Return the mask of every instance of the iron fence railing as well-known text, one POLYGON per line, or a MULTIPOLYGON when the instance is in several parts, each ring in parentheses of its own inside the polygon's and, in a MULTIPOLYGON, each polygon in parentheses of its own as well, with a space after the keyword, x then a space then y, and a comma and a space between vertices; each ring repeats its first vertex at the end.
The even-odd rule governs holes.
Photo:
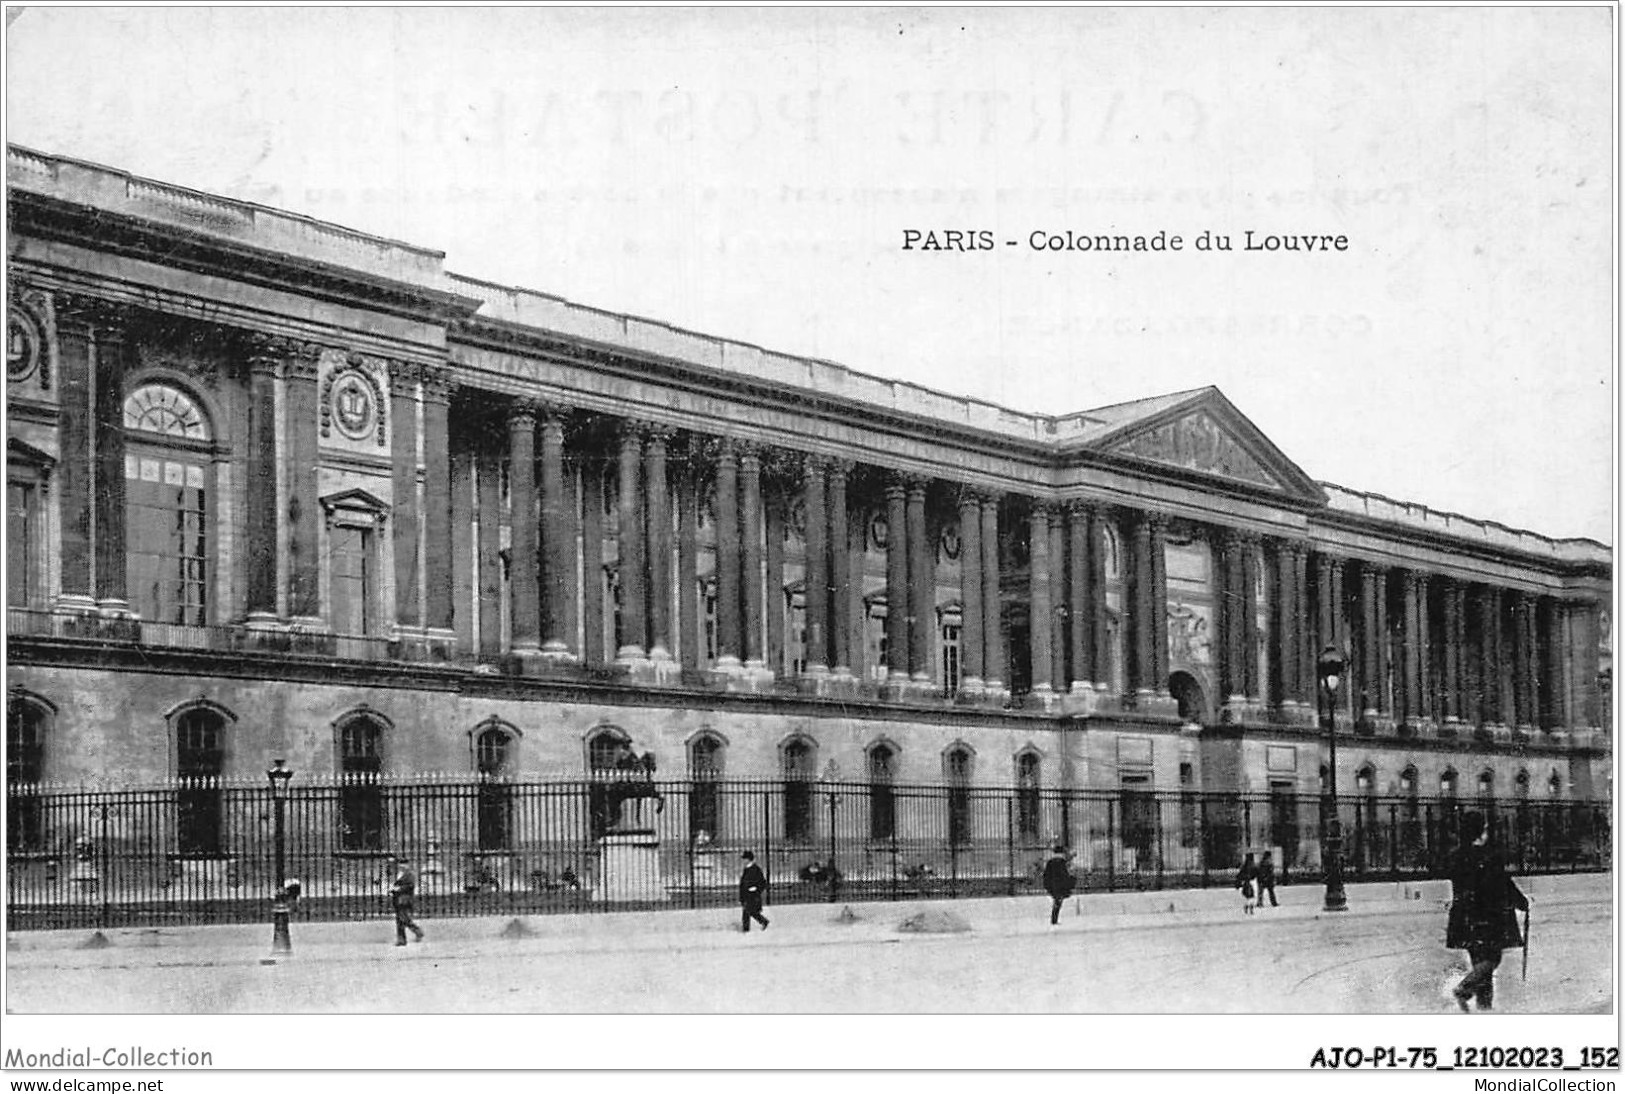
MULTIPOLYGON (((752 849, 772 880, 770 901, 878 900, 1008 894, 1034 890, 1049 846, 1065 843, 1083 891, 1229 886, 1244 853, 1272 850, 1283 883, 1320 881, 1329 801, 1313 796, 899 785, 812 781, 635 782, 632 796, 618 780, 543 782, 430 778, 403 782, 366 777, 294 782, 283 803, 285 874, 303 882, 298 919, 348 919, 385 915, 393 854, 404 856, 419 874, 420 905, 428 916, 457 916, 717 905, 734 902, 740 851, 752 849)), ((7 905, 10 929, 243 921, 265 918, 274 886, 276 804, 269 786, 190 777, 157 788, 108 791, 29 785, 8 787, 7 905)), ((1609 870, 1611 807, 1604 802, 1340 797, 1345 873, 1349 881, 1445 877, 1463 811, 1485 811, 1513 869, 1519 873, 1609 870)))

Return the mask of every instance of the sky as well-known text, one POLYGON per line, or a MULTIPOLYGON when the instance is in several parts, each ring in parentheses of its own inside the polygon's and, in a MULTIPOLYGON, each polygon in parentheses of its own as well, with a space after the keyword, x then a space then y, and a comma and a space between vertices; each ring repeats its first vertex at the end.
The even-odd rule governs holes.
POLYGON ((1056 414, 1213 384, 1311 477, 1551 535, 1614 541, 1612 10, 1552 8, 1282 9, 23 9, 7 33, 7 140, 445 250, 448 270, 1026 410, 1056 414), (1181 237, 1182 249, 1121 253, 1031 246, 1067 234, 1181 237), (1247 251, 1247 236, 1346 236, 1346 250, 1247 251), (952 231, 990 249, 923 250, 952 231), (1198 249, 1202 235, 1229 239, 1233 251, 1198 249))

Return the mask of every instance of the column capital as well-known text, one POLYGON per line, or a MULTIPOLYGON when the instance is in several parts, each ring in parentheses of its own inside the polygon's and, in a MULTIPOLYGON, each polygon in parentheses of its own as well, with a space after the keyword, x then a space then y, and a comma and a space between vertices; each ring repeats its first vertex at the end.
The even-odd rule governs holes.
POLYGON ((829 469, 831 461, 828 457, 814 453, 802 453, 800 457, 803 479, 822 478, 829 469))
POLYGON ((985 493, 976 487, 965 485, 960 485, 957 490, 957 500, 956 507, 962 509, 968 506, 979 508, 985 493))
POLYGON ((742 441, 736 442, 735 447, 740 463, 741 474, 756 475, 760 473, 763 446, 754 442, 742 441))
POLYGON ((1099 499, 1085 498, 1071 498, 1060 501, 1059 506, 1069 514, 1086 517, 1091 514, 1100 515, 1106 507, 1099 499))
POLYGON ((449 404, 451 394, 457 386, 452 377, 452 373, 450 367, 426 365, 420 369, 423 386, 423 396, 425 401, 445 405, 449 404))
POLYGON ((533 430, 538 416, 538 407, 534 400, 524 397, 514 398, 509 407, 506 414, 506 422, 511 429, 533 430))
POLYGON ((121 326, 127 324, 136 309, 128 303, 81 293, 54 292, 51 297, 56 321, 80 325, 121 326))
POLYGON ((1307 558, 1310 551, 1309 545, 1306 541, 1294 539, 1285 539, 1280 541, 1282 551, 1295 561, 1299 559, 1307 558))
POLYGON ((644 436, 650 444, 658 444, 665 448, 677 434, 676 428, 664 423, 649 422, 644 425, 644 436))
POLYGON ((1055 502, 1042 499, 1034 499, 1030 507, 1031 517, 1034 521, 1042 520, 1047 523, 1051 516, 1059 512, 1061 507, 1055 502))
POLYGON ((552 399, 539 398, 531 401, 537 418, 546 425, 554 426, 562 429, 574 412, 574 408, 566 403, 552 399))
POLYGON ((840 457, 828 457, 826 462, 829 475, 833 479, 838 478, 844 480, 850 476, 856 465, 855 461, 840 457))
POLYGON ((407 392, 397 389, 408 388, 422 378, 423 366, 416 362, 398 359, 386 358, 384 364, 391 384, 392 394, 404 394, 407 392))

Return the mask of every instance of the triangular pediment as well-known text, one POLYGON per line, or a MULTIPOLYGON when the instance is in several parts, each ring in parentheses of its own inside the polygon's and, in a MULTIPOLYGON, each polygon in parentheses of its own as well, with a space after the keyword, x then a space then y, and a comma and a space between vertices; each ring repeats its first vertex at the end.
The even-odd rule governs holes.
POLYGON ((1146 400, 1145 413, 1136 415, 1133 403, 1114 408, 1118 420, 1090 446, 1109 457, 1220 479, 1237 485, 1318 504, 1324 503, 1324 496, 1316 483, 1286 456, 1217 389, 1210 387, 1186 394, 1185 398, 1146 400))

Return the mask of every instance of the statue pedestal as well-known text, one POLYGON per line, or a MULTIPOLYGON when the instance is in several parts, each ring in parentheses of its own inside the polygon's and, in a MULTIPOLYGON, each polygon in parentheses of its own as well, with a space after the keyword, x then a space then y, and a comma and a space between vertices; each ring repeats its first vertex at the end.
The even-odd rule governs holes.
POLYGON ((598 880, 592 895, 595 901, 666 901, 668 895, 662 879, 658 851, 660 845, 653 829, 610 832, 600 839, 600 864, 598 880))

